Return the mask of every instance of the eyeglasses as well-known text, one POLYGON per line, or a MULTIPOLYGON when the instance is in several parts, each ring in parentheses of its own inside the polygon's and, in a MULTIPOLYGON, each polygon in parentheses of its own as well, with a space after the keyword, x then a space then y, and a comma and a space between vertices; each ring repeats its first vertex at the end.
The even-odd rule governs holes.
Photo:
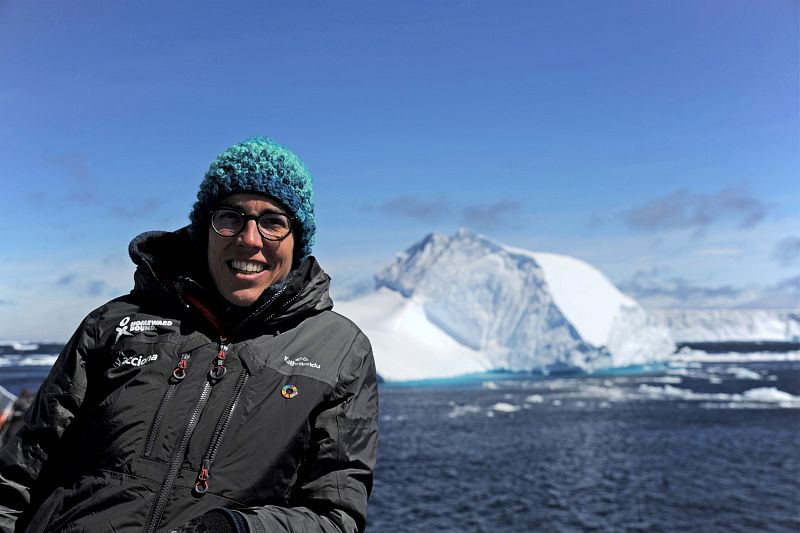
POLYGON ((284 213, 266 211, 258 215, 249 215, 231 207, 222 207, 211 212, 211 226, 218 235, 225 237, 235 237, 242 231, 249 220, 255 220, 259 232, 264 239, 278 241, 285 239, 292 230, 292 217, 284 213))

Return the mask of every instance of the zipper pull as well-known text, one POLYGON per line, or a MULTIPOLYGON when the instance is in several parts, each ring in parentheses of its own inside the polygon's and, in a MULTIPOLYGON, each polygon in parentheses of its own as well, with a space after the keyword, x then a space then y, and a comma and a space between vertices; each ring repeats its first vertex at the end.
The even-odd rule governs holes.
POLYGON ((171 377, 174 382, 178 382, 184 379, 186 374, 186 370, 188 365, 188 361, 191 356, 187 353, 182 354, 178 364, 173 371, 171 377))
POLYGON ((209 371, 209 375, 212 380, 219 380, 223 378, 227 370, 225 366, 225 359, 229 346, 226 338, 222 337, 220 339, 218 354, 212 363, 212 367, 209 371))
POLYGON ((209 459, 204 459, 194 487, 195 492, 200 495, 204 494, 208 491, 209 483, 208 484, 210 463, 209 459))

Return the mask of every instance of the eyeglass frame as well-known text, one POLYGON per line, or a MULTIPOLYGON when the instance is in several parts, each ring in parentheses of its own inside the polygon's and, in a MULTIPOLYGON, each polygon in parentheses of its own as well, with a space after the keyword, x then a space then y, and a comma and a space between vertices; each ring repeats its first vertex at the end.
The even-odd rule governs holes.
POLYGON ((222 206, 209 211, 209 223, 214 232, 224 238, 232 238, 236 237, 242 233, 247 225, 247 222, 251 220, 255 221, 257 229, 262 238, 274 242, 278 242, 284 240, 292 233, 294 226, 294 222, 298 220, 296 216, 284 212, 267 210, 257 215, 250 215, 234 207, 228 206, 222 206), (214 214, 220 211, 231 211, 240 214, 244 221, 239 231, 231 235, 224 235, 218 231, 213 222, 214 214), (258 221, 261 217, 266 215, 281 215, 286 217, 288 221, 288 230, 286 234, 278 239, 264 234, 258 221))

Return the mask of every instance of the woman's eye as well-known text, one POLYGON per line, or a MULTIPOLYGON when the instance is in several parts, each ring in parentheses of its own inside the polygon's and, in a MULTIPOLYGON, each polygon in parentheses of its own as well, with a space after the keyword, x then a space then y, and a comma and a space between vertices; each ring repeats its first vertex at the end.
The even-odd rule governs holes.
POLYGON ((288 220, 285 216, 279 215, 262 215, 260 219, 260 225, 265 228, 284 228, 288 227, 288 220))
POLYGON ((233 212, 220 212, 217 218, 220 222, 227 223, 234 223, 240 220, 242 216, 237 213, 233 212))

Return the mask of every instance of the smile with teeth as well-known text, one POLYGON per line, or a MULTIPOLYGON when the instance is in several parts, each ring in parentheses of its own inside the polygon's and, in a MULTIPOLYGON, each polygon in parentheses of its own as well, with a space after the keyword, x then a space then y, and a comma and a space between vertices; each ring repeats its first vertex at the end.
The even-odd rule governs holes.
POLYGON ((266 269, 266 265, 262 263, 252 261, 238 260, 232 260, 227 264, 234 270, 238 272, 249 274, 253 274, 261 272, 266 269))

